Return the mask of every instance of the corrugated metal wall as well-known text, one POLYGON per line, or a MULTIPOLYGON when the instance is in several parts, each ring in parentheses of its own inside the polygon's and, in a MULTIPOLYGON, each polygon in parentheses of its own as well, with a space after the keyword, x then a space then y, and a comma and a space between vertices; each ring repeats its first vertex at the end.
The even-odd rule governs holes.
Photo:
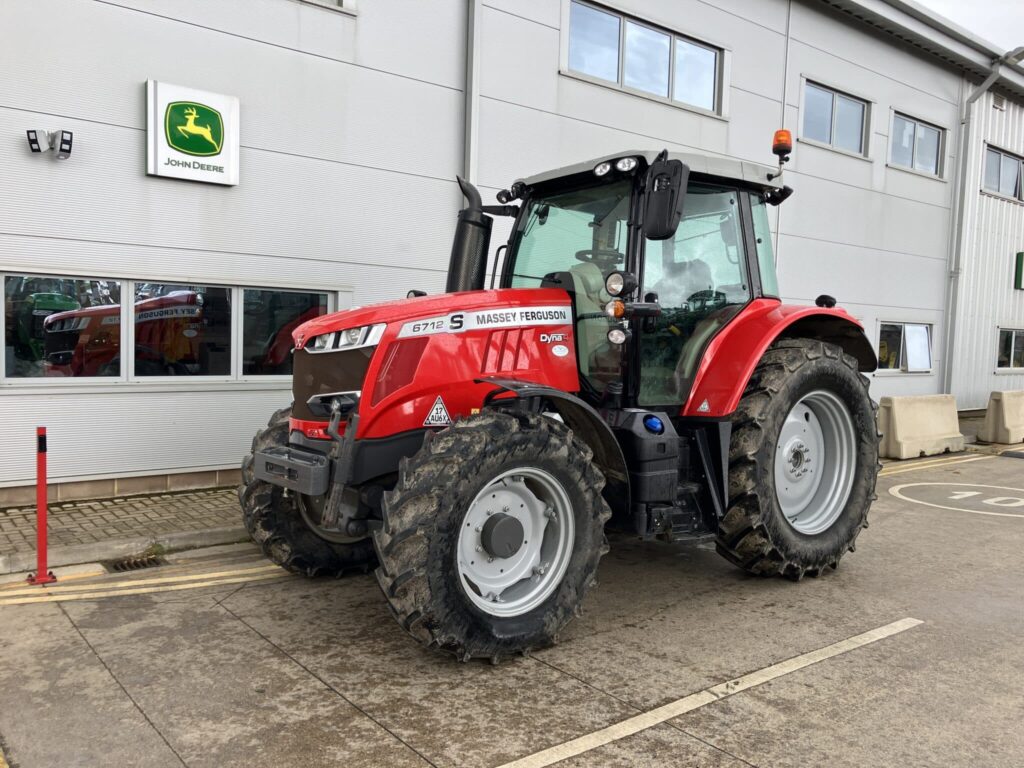
POLYGON ((993 108, 994 93, 984 95, 974 106, 974 138, 969 164, 958 303, 957 324, 953 347, 952 391, 960 408, 984 408, 992 390, 1024 389, 1024 371, 1007 372, 997 371, 996 362, 999 327, 1024 329, 1024 291, 1014 290, 1014 255, 1024 250, 1024 204, 985 192, 982 187, 986 145, 1024 156, 1024 106, 1006 98, 1003 111, 993 108))

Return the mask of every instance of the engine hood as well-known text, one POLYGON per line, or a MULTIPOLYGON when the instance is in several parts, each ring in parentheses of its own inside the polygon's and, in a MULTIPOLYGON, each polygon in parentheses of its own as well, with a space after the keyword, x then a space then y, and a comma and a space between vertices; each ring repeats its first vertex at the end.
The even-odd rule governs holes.
POLYGON ((292 332, 296 349, 302 349, 308 340, 325 333, 352 328, 384 323, 388 324, 446 315, 457 312, 494 311, 519 307, 548 306, 564 306, 570 303, 569 295, 563 290, 554 288, 512 288, 506 289, 471 291, 402 299, 345 310, 316 318, 301 325, 292 332))

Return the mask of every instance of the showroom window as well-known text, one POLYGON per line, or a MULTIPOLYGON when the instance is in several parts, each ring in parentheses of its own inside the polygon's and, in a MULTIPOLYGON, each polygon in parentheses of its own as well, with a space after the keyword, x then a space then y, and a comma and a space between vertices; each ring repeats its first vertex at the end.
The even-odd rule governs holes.
POLYGON ((926 372, 932 370, 931 326, 926 324, 896 323, 883 322, 880 327, 878 354, 879 363, 878 368, 883 371, 926 372))
POLYGON ((997 354, 997 368, 1003 369, 1018 368, 1024 368, 1024 330, 1016 329, 999 329, 999 342, 997 354))
POLYGON ((254 289, 245 289, 243 293, 242 374, 246 376, 259 375, 289 375, 292 371, 292 331, 304 322, 327 313, 327 293, 254 289))
POLYGON ((571 71, 634 91, 710 111, 721 111, 718 97, 723 54, 722 50, 626 16, 574 0, 570 4, 568 47, 568 66, 571 71))
POLYGON ((25 275, 7 275, 3 277, 4 295, 4 366, 6 378, 15 378, 120 377, 120 299, 121 285, 118 281, 25 275))
POLYGON ((891 144, 891 163, 897 166, 939 176, 941 172, 941 156, 944 133, 942 129, 900 114, 894 114, 891 144))
POLYGON ((983 185, 985 190, 1017 199, 1022 199, 1022 172, 1021 168, 1022 162, 1021 158, 1001 151, 989 146, 986 150, 983 185))
POLYGON ((866 127, 869 107, 867 102, 811 82, 806 82, 805 86, 803 127, 802 138, 826 144, 842 150, 866 156, 866 127))
POLYGON ((292 331, 304 322, 331 311, 332 297, 326 292, 49 276, 9 274, 0 277, 5 292, 1 323, 5 350, 0 362, 0 378, 7 383, 31 380, 87 379, 99 382, 142 382, 168 378, 203 377, 234 381, 241 377, 285 376, 291 373, 292 331), (129 318, 122 318, 121 304, 129 298, 134 309, 129 318))

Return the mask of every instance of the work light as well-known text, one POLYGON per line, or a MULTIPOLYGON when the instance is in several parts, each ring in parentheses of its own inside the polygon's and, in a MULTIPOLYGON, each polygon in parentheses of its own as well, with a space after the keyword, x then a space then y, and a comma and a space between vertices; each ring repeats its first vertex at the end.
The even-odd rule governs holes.
POLYGON ((605 161, 598 164, 594 169, 594 174, 599 177, 602 177, 606 175, 611 171, 612 167, 610 162, 605 161))

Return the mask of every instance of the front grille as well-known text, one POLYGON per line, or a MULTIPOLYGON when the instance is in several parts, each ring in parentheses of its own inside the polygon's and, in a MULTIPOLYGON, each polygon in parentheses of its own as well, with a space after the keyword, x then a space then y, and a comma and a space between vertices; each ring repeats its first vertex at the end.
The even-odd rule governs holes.
POLYGON ((312 354, 304 349, 294 351, 293 392, 294 402, 292 412, 294 418, 306 420, 323 420, 323 417, 314 415, 307 406, 308 399, 315 395, 336 392, 362 390, 366 372, 376 347, 365 347, 359 349, 312 354))

